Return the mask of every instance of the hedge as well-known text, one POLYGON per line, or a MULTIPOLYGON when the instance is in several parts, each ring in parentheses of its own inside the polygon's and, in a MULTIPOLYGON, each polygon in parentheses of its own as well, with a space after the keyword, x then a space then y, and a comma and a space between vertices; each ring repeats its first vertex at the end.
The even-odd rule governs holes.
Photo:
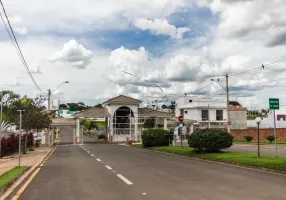
MULTIPOLYGON (((2 137, 1 142, 1 157, 4 156, 6 156, 13 153, 18 152, 19 148, 19 135, 12 134, 8 137, 2 137)), ((21 146, 24 147, 25 143, 25 139, 27 136, 27 148, 33 145, 34 140, 32 131, 29 133, 23 134, 22 138, 21 139, 21 146)))
POLYGON ((142 137, 142 142, 144 147, 164 146, 169 146, 169 140, 170 135, 169 131, 161 129, 150 129, 148 130, 144 130, 141 137, 142 137))
POLYGON ((207 129, 203 130, 200 130, 191 134, 189 137, 188 142, 189 146, 194 148, 199 151, 206 152, 217 152, 223 149, 229 148, 233 143, 233 136, 224 130, 218 129, 207 129))

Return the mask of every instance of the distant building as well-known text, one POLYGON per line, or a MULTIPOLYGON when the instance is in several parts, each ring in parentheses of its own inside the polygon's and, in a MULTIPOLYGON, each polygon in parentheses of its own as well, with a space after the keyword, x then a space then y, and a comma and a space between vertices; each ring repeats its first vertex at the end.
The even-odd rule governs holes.
POLYGON ((201 98, 197 96, 182 96, 176 101, 176 105, 175 112, 176 117, 180 116, 184 116, 185 119, 190 120, 197 121, 197 125, 198 124, 203 128, 226 128, 227 118, 227 114, 226 103, 223 101, 215 101, 208 98, 201 98))
POLYGON ((229 106, 230 113, 231 129, 246 129, 247 127, 247 109, 240 106, 229 106))
MULTIPOLYGON (((187 120, 192 120, 198 122, 194 124, 201 126, 199 128, 227 128, 227 110, 225 101, 215 101, 208 98, 203 98, 196 96, 181 96, 176 102, 175 115, 177 117, 181 115, 187 120)), ((230 115, 231 129, 243 129, 247 128, 247 109, 239 106, 231 106, 231 104, 229 108, 230 110, 230 115)))

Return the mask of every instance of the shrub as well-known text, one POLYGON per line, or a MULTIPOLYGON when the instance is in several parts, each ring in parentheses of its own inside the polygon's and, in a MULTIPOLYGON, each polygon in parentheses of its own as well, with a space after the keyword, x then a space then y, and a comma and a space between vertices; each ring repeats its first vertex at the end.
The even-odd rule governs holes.
POLYGON ((106 137, 106 135, 101 133, 101 134, 98 135, 98 139, 105 139, 106 137))
POLYGON ((245 136, 244 138, 247 142, 251 142, 253 139, 253 137, 251 136, 245 136))
POLYGON ((272 135, 270 135, 265 138, 271 143, 275 140, 275 137, 272 135))
POLYGON ((148 118, 146 119, 145 119, 143 127, 146 128, 154 128, 155 126, 155 118, 148 118))
POLYGON ((233 138, 229 133, 223 130, 217 129, 207 129, 203 130, 200 130, 191 134, 189 137, 188 142, 189 146, 194 148, 197 150, 204 152, 218 152, 223 149, 230 148, 228 147, 232 146, 233 138))
POLYGON ((169 146, 169 139, 170 135, 169 131, 161 129, 150 129, 148 130, 144 130, 142 136, 141 135, 143 144, 144 147, 163 146, 169 146))
POLYGON ((37 148, 38 147, 39 147, 41 143, 41 140, 37 140, 35 144, 37 148))

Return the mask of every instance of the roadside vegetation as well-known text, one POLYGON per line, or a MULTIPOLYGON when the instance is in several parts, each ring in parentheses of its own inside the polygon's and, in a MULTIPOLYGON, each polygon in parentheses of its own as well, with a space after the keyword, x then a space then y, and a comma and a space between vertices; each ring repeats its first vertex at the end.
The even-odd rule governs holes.
POLYGON ((132 145, 139 148, 144 148, 157 151, 190 157, 217 161, 248 166, 250 166, 268 169, 282 171, 286 171, 286 158, 282 157, 266 156, 262 156, 258 158, 256 154, 243 153, 223 152, 223 150, 231 146, 233 141, 233 137, 225 131, 216 129, 210 129, 202 130, 195 132, 190 136, 188 141, 189 147, 178 147, 169 146, 169 133, 163 130, 159 129, 151 129, 143 132, 142 137, 143 144, 132 145))
POLYGON ((12 181, 26 169, 28 167, 22 166, 24 167, 16 167, 6 172, 0 176, 0 188, 4 187, 7 184, 12 181))

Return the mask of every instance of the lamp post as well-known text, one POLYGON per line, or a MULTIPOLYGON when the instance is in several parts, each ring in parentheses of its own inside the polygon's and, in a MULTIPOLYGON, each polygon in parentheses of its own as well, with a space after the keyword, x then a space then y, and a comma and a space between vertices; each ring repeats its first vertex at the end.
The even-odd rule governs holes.
POLYGON ((182 130, 183 124, 180 124, 179 126, 179 130, 181 143, 181 148, 183 145, 183 143, 182 138, 183 140, 182 134, 182 130))
POLYGON ((21 136, 22 132, 21 134, 22 124, 22 113, 26 110, 17 110, 20 114, 20 119, 19 134, 19 152, 18 156, 19 168, 21 165, 21 138, 22 134, 21 136))
MULTIPOLYGON (((65 81, 63 82, 52 91, 49 89, 48 90, 48 109, 50 112, 51 106, 51 94, 56 90, 59 88, 64 84, 69 83, 69 81, 65 81)), ((46 140, 48 144, 49 147, 50 145, 50 126, 48 129, 47 138, 46 140)), ((54 141, 54 134, 52 134, 52 144, 54 141)))
POLYGON ((258 157, 260 157, 260 139, 259 126, 262 120, 260 117, 257 117, 255 120, 257 124, 258 130, 257 128, 258 132, 257 130, 257 135, 258 149, 258 157))

